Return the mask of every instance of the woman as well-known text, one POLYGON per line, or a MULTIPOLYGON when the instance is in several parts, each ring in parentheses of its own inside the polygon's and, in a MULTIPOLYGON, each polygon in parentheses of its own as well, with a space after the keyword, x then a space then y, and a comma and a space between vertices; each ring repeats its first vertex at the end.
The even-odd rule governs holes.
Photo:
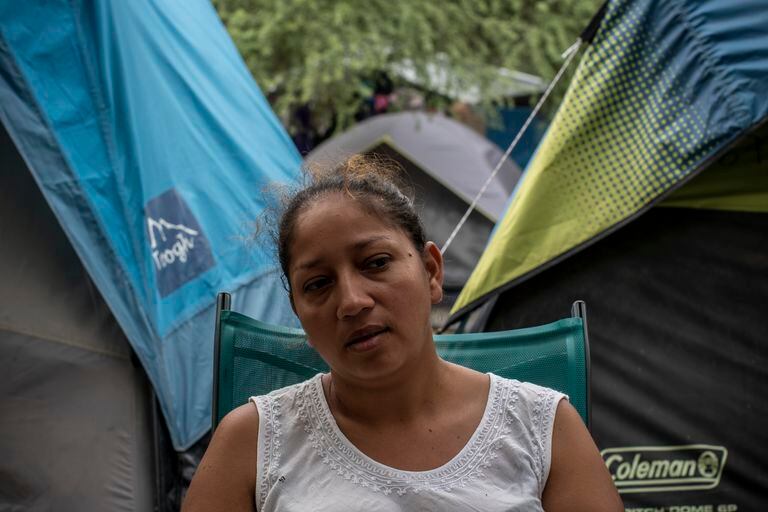
POLYGON ((624 508, 599 454, 578 413, 558 391, 481 373, 443 361, 436 353, 430 322, 430 307, 442 299, 443 259, 435 244, 427 241, 411 202, 376 163, 355 157, 333 172, 319 177, 290 200, 279 222, 278 253, 292 305, 312 345, 331 368, 330 373, 253 400, 230 413, 219 426, 193 480, 184 505, 185 512, 220 510, 315 511, 475 510, 620 511, 624 508))

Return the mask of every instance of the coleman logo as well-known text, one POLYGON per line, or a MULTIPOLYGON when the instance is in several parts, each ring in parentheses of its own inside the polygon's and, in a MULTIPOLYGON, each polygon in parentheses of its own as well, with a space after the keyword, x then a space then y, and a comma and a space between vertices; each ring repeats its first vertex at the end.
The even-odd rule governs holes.
POLYGON ((725 447, 709 445, 686 445, 682 446, 608 448, 601 452, 605 463, 620 493, 630 493, 697 490, 712 489, 718 485, 726 462, 727 452, 725 447))
POLYGON ((193 279, 206 270, 213 266, 213 260, 209 245, 196 219, 181 196, 173 188, 148 202, 145 208, 148 241, 152 262, 161 296, 165 297, 185 283, 193 279))

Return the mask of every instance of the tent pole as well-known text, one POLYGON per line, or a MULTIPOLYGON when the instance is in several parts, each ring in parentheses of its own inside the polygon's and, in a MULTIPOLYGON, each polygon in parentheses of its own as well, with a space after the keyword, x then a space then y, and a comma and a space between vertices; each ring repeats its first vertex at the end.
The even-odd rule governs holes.
POLYGON ((160 455, 161 448, 160 433, 160 429, 158 413, 158 402, 154 390, 150 385, 150 390, 152 417, 153 451, 155 478, 155 504, 154 508, 155 512, 165 512, 166 509, 163 498, 163 491, 166 487, 165 482, 165 476, 161 466, 160 455))

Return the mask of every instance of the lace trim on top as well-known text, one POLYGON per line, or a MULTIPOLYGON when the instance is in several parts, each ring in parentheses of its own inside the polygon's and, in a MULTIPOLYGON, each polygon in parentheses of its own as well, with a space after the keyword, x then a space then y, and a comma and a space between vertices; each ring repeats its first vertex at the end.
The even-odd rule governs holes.
POLYGON ((282 431, 280 423, 281 410, 279 401, 267 395, 252 398, 259 411, 259 429, 264 441, 263 446, 259 446, 257 466, 257 472, 263 468, 263 475, 257 475, 259 497, 258 506, 259 510, 266 500, 269 490, 277 483, 277 469, 280 465, 281 435, 282 431))
MULTIPOLYGON (((533 459, 537 478, 539 482, 544 482, 544 469, 541 463, 543 459, 544 448, 542 444, 541 436, 539 435, 534 438, 532 443, 533 459)), ((548 396, 542 393, 538 393, 534 402, 531 417, 532 422, 538 434, 541 430, 541 420, 545 410, 546 410, 547 397, 548 396)))
POLYGON ((537 430, 537 434, 534 439, 534 459, 536 466, 537 476, 543 491, 543 487, 547 480, 549 471, 551 464, 551 446, 552 430, 556 413, 555 401, 558 402, 563 395, 556 393, 538 393, 536 400, 536 408, 533 414, 532 419, 533 424, 537 430), (542 467, 542 463, 546 464, 546 467, 542 467))
POLYGON ((341 477, 365 488, 388 495, 395 493, 402 496, 409 492, 416 493, 428 489, 450 492, 457 487, 463 487, 476 478, 485 476, 484 470, 493 464, 503 440, 511 432, 510 423, 505 417, 514 409, 518 396, 519 382, 512 380, 512 385, 502 386, 499 378, 491 374, 491 380, 488 401, 480 423, 465 447, 451 460, 442 466, 432 470, 422 471, 408 471, 395 469, 375 461, 356 448, 339 429, 327 405, 319 375, 299 389, 296 395, 299 416, 304 425, 304 430, 315 452, 327 466, 341 477))

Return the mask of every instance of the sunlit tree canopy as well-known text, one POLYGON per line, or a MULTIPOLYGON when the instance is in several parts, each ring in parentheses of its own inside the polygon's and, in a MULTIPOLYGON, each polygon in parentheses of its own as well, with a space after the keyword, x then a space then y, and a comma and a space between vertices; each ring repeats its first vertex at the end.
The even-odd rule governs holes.
POLYGON ((402 72, 405 68, 427 90, 435 80, 434 66, 450 72, 441 74, 443 89, 454 90, 476 89, 482 106, 498 100, 503 91, 493 85, 500 68, 525 72, 550 80, 562 62, 561 53, 572 44, 598 8, 601 0, 306 0, 215 0, 214 4, 260 87, 269 95, 278 114, 285 120, 296 107, 310 105, 315 124, 343 128, 352 123, 363 102, 370 97, 383 71, 397 87, 403 82, 402 72))

